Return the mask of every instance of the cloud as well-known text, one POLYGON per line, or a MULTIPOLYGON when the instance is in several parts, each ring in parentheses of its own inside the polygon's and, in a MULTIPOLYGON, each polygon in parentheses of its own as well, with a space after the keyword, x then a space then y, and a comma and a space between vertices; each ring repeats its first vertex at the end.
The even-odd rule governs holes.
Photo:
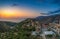
POLYGON ((47 13, 41 13, 39 14, 46 15, 51 15, 56 14, 60 14, 60 9, 59 9, 55 11, 50 11, 47 13))
POLYGON ((19 5, 17 4, 12 4, 12 7, 17 6, 19 5))
POLYGON ((53 11, 48 14, 52 14, 59 13, 60 12, 60 8, 59 10, 53 11))
POLYGON ((47 13, 41 13, 39 14, 46 15, 47 15, 47 13))

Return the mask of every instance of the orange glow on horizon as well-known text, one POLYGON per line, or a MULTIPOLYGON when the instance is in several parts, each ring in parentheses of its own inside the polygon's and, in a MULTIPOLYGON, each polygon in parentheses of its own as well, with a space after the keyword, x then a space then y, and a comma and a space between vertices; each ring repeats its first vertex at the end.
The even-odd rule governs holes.
POLYGON ((0 11, 0 17, 3 18, 8 18, 15 17, 17 14, 17 10, 9 9, 3 9, 1 10, 0 11))
POLYGON ((23 9, 17 8, 13 8, 9 7, 11 8, 6 8, 0 9, 0 18, 8 18, 6 19, 13 18, 17 18, 22 17, 20 18, 25 17, 34 17, 39 14, 35 13, 37 12, 27 9, 25 9, 21 8, 23 9))

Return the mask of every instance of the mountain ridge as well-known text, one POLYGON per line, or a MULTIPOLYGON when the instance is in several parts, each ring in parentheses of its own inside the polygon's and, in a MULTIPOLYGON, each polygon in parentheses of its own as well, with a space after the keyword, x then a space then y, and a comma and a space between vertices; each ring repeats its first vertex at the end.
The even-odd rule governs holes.
POLYGON ((60 14, 56 14, 56 15, 44 16, 41 17, 41 16, 35 18, 35 19, 40 21, 41 22, 42 21, 43 23, 43 21, 49 23, 51 23, 55 20, 60 20, 60 14), (47 21, 48 21, 49 22, 47 22, 47 21))

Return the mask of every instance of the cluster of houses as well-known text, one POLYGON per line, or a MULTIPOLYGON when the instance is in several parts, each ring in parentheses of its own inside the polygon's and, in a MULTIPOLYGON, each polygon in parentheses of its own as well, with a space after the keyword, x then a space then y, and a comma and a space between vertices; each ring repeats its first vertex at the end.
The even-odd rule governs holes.
POLYGON ((60 23, 59 25, 60 21, 55 21, 52 23, 46 24, 42 24, 38 22, 40 21, 35 21, 35 25, 33 21, 32 20, 32 25, 36 27, 34 28, 37 30, 33 31, 32 30, 32 35, 38 36, 37 35, 44 37, 42 38, 45 39, 46 39, 46 35, 53 35, 53 37, 56 36, 57 33, 60 37, 60 23))
MULTIPOLYGON (((27 27, 31 26, 35 27, 35 31, 32 31, 31 35, 36 36, 40 36, 44 38, 42 39, 46 39, 47 34, 48 35, 52 35, 53 36, 51 37, 55 37, 57 33, 60 37, 59 33, 60 35, 60 23, 59 25, 60 21, 58 20, 56 20, 51 23, 41 23, 38 21, 30 20, 30 22, 24 25, 27 25, 24 27, 29 26, 27 27)), ((54 39, 56 38, 52 38, 54 39)))

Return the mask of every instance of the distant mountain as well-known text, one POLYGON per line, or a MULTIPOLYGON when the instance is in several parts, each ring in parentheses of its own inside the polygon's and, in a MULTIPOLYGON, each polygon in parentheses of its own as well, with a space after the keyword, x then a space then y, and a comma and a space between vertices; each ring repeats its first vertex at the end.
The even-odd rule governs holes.
POLYGON ((11 27, 15 26, 17 23, 5 21, 0 21, 0 30, 1 32, 8 31, 10 28, 11 27))
POLYGON ((52 23, 52 22, 60 20, 60 14, 56 14, 56 15, 44 16, 39 16, 35 18, 37 20, 41 22, 42 23, 52 23))
POLYGON ((9 26, 14 26, 18 23, 12 22, 4 21, 0 21, 0 24, 5 24, 9 26))

